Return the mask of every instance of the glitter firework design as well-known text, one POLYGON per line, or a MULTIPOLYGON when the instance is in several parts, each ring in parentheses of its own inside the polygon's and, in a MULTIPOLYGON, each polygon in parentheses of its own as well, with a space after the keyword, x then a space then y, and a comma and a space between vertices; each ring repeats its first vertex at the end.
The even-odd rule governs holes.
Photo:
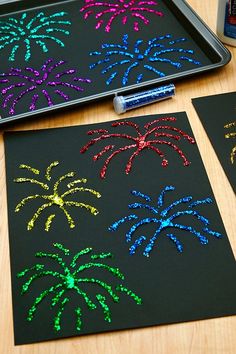
POLYGON ((108 139, 124 140, 127 144, 115 150, 114 151, 115 145, 109 144, 102 148, 100 152, 93 156, 93 160, 97 161, 107 153, 109 154, 101 170, 100 175, 101 178, 105 178, 108 167, 112 159, 121 153, 130 150, 134 150, 126 165, 125 173, 129 174, 132 168, 135 159, 146 149, 155 153, 161 158, 163 167, 168 166, 168 161, 165 155, 164 151, 160 150, 157 146, 158 145, 168 146, 179 155, 183 162, 183 166, 187 166, 191 163, 187 158, 182 150, 174 143, 171 141, 178 141, 182 138, 193 145, 196 141, 186 133, 180 129, 170 125, 165 122, 176 122, 176 117, 164 117, 151 121, 144 125, 144 132, 142 133, 138 124, 130 121, 118 121, 111 124, 112 128, 128 127, 134 131, 135 135, 131 135, 127 133, 109 133, 109 131, 105 129, 90 130, 87 134, 90 135, 98 135, 98 137, 92 138, 79 152, 84 153, 89 150, 89 148, 98 143, 108 139))
MULTIPOLYGON (((233 164, 235 159, 236 151, 236 146, 234 146, 231 152, 230 157, 231 163, 233 164)), ((229 123, 224 126, 225 129, 229 129, 234 128, 235 130, 236 125, 236 121, 229 123)), ((236 131, 225 134, 225 138, 229 139, 230 138, 236 138, 236 132, 234 132, 236 131)))
POLYGON ((45 100, 45 103, 50 107, 54 105, 52 95, 58 99, 58 97, 63 101, 69 101, 70 97, 67 92, 71 90, 80 93, 85 90, 80 85, 91 83, 91 79, 78 77, 75 69, 70 69, 64 68, 67 62, 63 60, 55 61, 51 58, 46 60, 39 71, 32 67, 25 67, 24 69, 16 68, 11 68, 8 73, 0 73, 0 85, 5 85, 1 90, 1 94, 2 98, 1 107, 5 109, 9 106, 9 115, 15 115, 16 107, 25 97, 30 95, 32 97, 31 102, 28 108, 29 111, 35 111, 39 99, 45 100))
POLYGON ((44 53, 49 52, 48 45, 51 41, 57 44, 61 47, 65 46, 64 42, 57 35, 69 35, 70 33, 67 29, 71 22, 64 19, 67 14, 66 12, 59 12, 46 16, 42 11, 35 16, 33 17, 26 13, 23 13, 20 19, 18 19, 11 17, 0 21, 0 51, 8 47, 9 47, 11 51, 9 57, 9 61, 15 61, 18 50, 25 47, 25 55, 24 57, 25 61, 30 61, 32 54, 32 48, 33 44, 39 46, 44 53))
MULTIPOLYGON (((82 208, 88 211, 93 215, 98 215, 98 210, 93 206, 80 202, 66 199, 73 195, 81 192, 85 192, 98 198, 101 197, 100 193, 90 188, 76 186, 81 183, 86 184, 87 180, 83 178, 81 179, 75 179, 71 182, 67 184, 67 188, 65 192, 59 193, 60 185, 67 179, 76 177, 76 172, 71 172, 67 173, 56 180, 56 181, 51 188, 49 183, 52 179, 51 174, 52 169, 59 165, 59 161, 54 161, 47 167, 45 175, 46 183, 42 182, 35 178, 31 178, 21 177, 14 179, 14 182, 19 183, 27 183, 35 185, 44 191, 48 191, 51 189, 51 193, 47 194, 36 194, 27 196, 20 201, 15 208, 15 212, 19 212, 27 204, 36 200, 42 200, 46 202, 40 206, 29 221, 27 225, 27 230, 31 231, 34 227, 37 220, 45 210, 54 206, 63 212, 70 228, 75 228, 75 223, 68 211, 68 207, 73 207, 82 208)), ((22 164, 18 168, 25 170, 35 176, 40 175, 40 171, 28 165, 22 164)), ((57 214, 50 214, 47 218, 45 225, 45 231, 49 231, 53 220, 57 214)))
MULTIPOLYGON (((60 331, 62 326, 62 317, 66 306, 70 300, 70 296, 74 294, 79 298, 76 302, 75 315, 75 326, 79 332, 82 328, 83 307, 89 310, 94 310, 100 307, 103 313, 104 320, 110 323, 112 320, 110 308, 107 303, 107 297, 111 298, 115 304, 120 302, 119 293, 123 293, 131 298, 135 303, 140 305, 142 301, 140 297, 119 282, 124 280, 124 276, 119 269, 109 265, 104 262, 113 257, 111 253, 91 254, 93 248, 85 248, 74 255, 70 263, 66 261, 70 255, 70 251, 61 244, 55 242, 53 245, 57 252, 53 253, 37 252, 35 256, 41 259, 45 259, 47 264, 37 263, 31 267, 25 269, 17 274, 18 279, 30 275, 27 281, 23 284, 21 294, 23 295, 29 292, 34 282, 46 277, 51 279, 51 286, 41 292, 41 293, 34 301, 28 312, 27 319, 30 323, 34 319, 39 306, 45 298, 51 297, 51 308, 53 312, 54 308, 56 313, 53 322, 54 331, 60 331), (98 271, 102 274, 104 272, 109 272, 114 279, 118 280, 118 284, 114 287, 97 277, 98 271), (87 293, 90 285, 97 292, 94 298, 87 293), (90 256, 89 260, 84 263, 80 262, 81 258, 90 256), (96 278, 92 276, 93 269, 96 273, 96 278)), ((100 318, 98 314, 96 321, 100 318)))
POLYGON ((176 69, 181 69, 186 62, 192 64, 191 66, 201 65, 201 63, 193 58, 194 52, 192 49, 187 49, 177 46, 180 44, 188 40, 185 38, 172 39, 172 35, 168 34, 150 39, 146 42, 140 38, 133 44, 129 44, 128 38, 128 34, 125 34, 122 39, 122 43, 103 43, 100 51, 95 51, 90 53, 90 57, 96 57, 98 60, 90 65, 90 69, 95 69, 99 66, 103 67, 101 73, 108 76, 105 84, 110 85, 116 77, 117 79, 121 78, 121 82, 123 86, 127 85, 131 74, 136 83, 143 82, 144 72, 150 72, 159 77, 165 77, 166 73, 162 70, 165 70, 167 65, 176 69), (178 59, 172 59, 173 55, 178 55, 178 59))
POLYGON ((143 255, 149 257, 150 253, 153 249, 160 235, 163 234, 174 244, 178 252, 183 252, 183 245, 177 237, 176 232, 181 236, 185 232, 189 233, 196 237, 201 244, 205 245, 209 242, 207 236, 212 236, 219 238, 223 236, 218 232, 212 231, 209 227, 209 220, 200 214, 196 209, 202 205, 210 204, 213 201, 209 198, 193 201, 193 196, 186 196, 179 199, 166 206, 164 205, 165 201, 166 193, 176 190, 174 186, 166 186, 158 196, 157 205, 151 205, 151 197, 136 190, 131 191, 132 195, 142 200, 142 202, 136 202, 128 205, 129 209, 138 211, 151 214, 151 217, 140 217, 136 214, 130 214, 114 222, 109 228, 110 231, 115 231, 127 222, 135 222, 129 229, 126 235, 126 242, 133 242, 129 250, 130 255, 133 255, 136 251, 147 239, 143 231, 144 226, 153 225, 155 229, 154 233, 148 241, 144 249, 143 255), (189 219, 189 217, 196 219, 201 230, 199 231, 193 226, 189 225, 185 225, 185 221, 180 221, 189 219), (181 208, 182 205, 182 210, 176 210, 176 207, 181 208), (169 233, 165 231, 170 228, 169 233), (134 240, 136 234, 138 237, 134 240))
POLYGON ((154 15, 156 21, 156 17, 162 17, 163 13, 157 10, 158 3, 156 1, 128 0, 109 0, 105 1, 89 0, 85 0, 85 5, 80 9, 81 13, 84 13, 84 19, 87 20, 91 15, 94 16, 97 21, 95 28, 99 29, 103 26, 105 26, 105 31, 109 33, 111 30, 114 22, 124 25, 128 24, 132 21, 134 31, 139 31, 139 25, 150 25, 149 17, 154 15), (118 22, 119 18, 121 21, 118 22))

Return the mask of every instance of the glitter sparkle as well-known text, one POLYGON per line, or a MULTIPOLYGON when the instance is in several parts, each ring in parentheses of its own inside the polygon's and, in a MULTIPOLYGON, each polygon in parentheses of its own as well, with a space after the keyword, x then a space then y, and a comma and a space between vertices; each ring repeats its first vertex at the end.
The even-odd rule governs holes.
POLYGON ((181 69, 186 62, 192 67, 202 64, 193 58, 194 52, 192 49, 182 48, 177 45, 187 41, 186 38, 173 39, 172 35, 168 34, 145 41, 141 39, 136 40, 135 45, 129 43, 128 34, 125 34, 122 39, 122 43, 106 43, 102 44, 101 49, 90 53, 91 58, 96 57, 98 60, 90 65, 90 69, 96 70, 97 66, 102 66, 103 68, 101 72, 103 75, 107 75, 106 84, 109 85, 116 79, 120 79, 123 86, 128 84, 130 76, 132 76, 136 83, 142 82, 146 72, 153 73, 153 77, 165 77, 166 73, 163 71, 168 66, 177 69, 181 69), (178 59, 172 59, 173 55, 178 54, 178 59))
POLYGON ((31 95, 31 102, 28 108, 29 112, 36 110, 37 103, 41 95, 48 107, 55 105, 51 96, 59 97, 63 101, 69 101, 70 97, 67 92, 71 90, 81 93, 84 89, 80 84, 87 84, 91 83, 91 80, 87 78, 78 77, 75 69, 69 68, 65 68, 67 62, 63 60, 56 61, 51 58, 42 63, 43 64, 39 71, 32 67, 25 67, 24 69, 18 68, 11 68, 7 73, 0 73, 0 85, 5 86, 1 90, 2 101, 1 102, 1 107, 5 109, 9 106, 9 115, 14 115, 16 112, 16 107, 26 96, 31 95))
POLYGON ((84 14, 84 18, 86 21, 89 17, 94 16, 97 22, 96 23, 95 28, 98 29, 105 27, 105 31, 109 33, 112 29, 115 23, 119 25, 122 24, 123 26, 128 25, 131 23, 134 31, 140 31, 140 24, 146 26, 150 24, 149 18, 153 18, 156 22, 156 17, 162 17, 164 12, 158 11, 158 5, 157 1, 149 0, 144 1, 142 0, 108 0, 104 1, 90 0, 85 0, 85 4, 80 11, 84 14))
POLYGON ((105 178, 108 167, 112 159, 121 153, 130 150, 135 150, 126 164, 125 173, 129 174, 132 168, 134 161, 143 150, 151 151, 158 155, 161 159, 163 168, 168 166, 168 161, 164 152, 156 146, 159 145, 168 146, 179 155, 183 162, 183 166, 187 166, 191 163, 186 157, 182 150, 170 140, 179 141, 182 137, 189 143, 194 144, 195 140, 182 130, 165 123, 168 122, 176 122, 176 117, 164 117, 152 121, 144 125, 144 132, 142 133, 138 124, 130 121, 119 121, 111 124, 111 128, 119 128, 123 127, 131 129, 135 132, 135 136, 126 133, 109 133, 108 130, 96 130, 87 132, 89 135, 98 134, 99 136, 91 139, 79 152, 84 153, 90 149, 94 145, 108 139, 124 141, 129 141, 130 144, 121 147, 116 150, 113 150, 116 145, 107 145, 98 153, 94 155, 93 160, 97 161, 107 153, 109 154, 101 170, 100 175, 101 178, 105 178))
POLYGON ((137 214, 133 214, 127 215, 116 221, 109 227, 109 231, 115 232, 125 224, 130 221, 135 221, 126 234, 126 242, 133 242, 129 250, 130 255, 135 254, 138 248, 146 241, 148 242, 144 247, 143 255, 149 257, 151 252, 155 246, 158 239, 166 230, 170 229, 170 232, 165 233, 165 235, 175 246, 179 253, 183 253, 183 247, 182 243, 172 231, 178 232, 180 236, 184 236, 185 232, 192 234, 202 245, 206 245, 209 242, 207 236, 213 236, 220 239, 223 236, 218 232, 214 231, 209 228, 210 221, 195 209, 203 205, 208 205, 212 203, 212 199, 208 197, 204 199, 193 201, 193 196, 186 196, 176 200, 167 206, 164 206, 166 194, 175 190, 175 187, 170 185, 165 187, 158 196, 156 205, 151 205, 151 197, 142 193, 135 191, 131 191, 131 194, 144 200, 144 202, 136 202, 128 205, 129 210, 136 210, 137 214), (148 225, 156 225, 154 233, 147 241, 147 237, 143 233, 143 228, 148 225), (194 226, 184 224, 189 222, 190 217, 196 220, 200 230, 199 232, 194 226), (138 216, 138 211, 144 213, 148 212, 151 217, 147 216, 143 217, 138 216), (142 236, 138 235, 141 228, 142 236), (180 210, 176 210, 177 206, 180 210))
MULTIPOLYGON (((40 206, 28 222, 27 229, 29 231, 33 229, 37 220, 45 210, 54 206, 62 211, 66 218, 70 228, 75 228, 75 223, 68 211, 68 207, 73 207, 82 208, 88 211, 93 215, 97 215, 99 211, 95 207, 85 203, 72 200, 67 200, 68 195, 70 197, 76 193, 85 192, 98 198, 101 197, 100 193, 91 188, 79 187, 75 186, 81 183, 87 183, 87 179, 75 179, 71 182, 67 184, 67 190, 62 193, 59 192, 60 184, 67 179, 76 177, 76 172, 70 172, 58 178, 51 189, 48 182, 51 180, 51 170, 56 167, 59 163, 58 161, 54 161, 47 167, 45 175, 46 183, 42 182, 37 179, 33 178, 20 177, 15 179, 14 182, 19 183, 27 183, 35 185, 46 191, 52 189, 52 194, 36 194, 27 196, 20 201, 15 208, 15 212, 19 212, 24 206, 30 202, 41 199, 46 202, 40 206)), ((27 165, 23 164, 19 165, 20 169, 26 170, 34 175, 40 175, 40 171, 27 165)), ((51 227, 52 222, 56 215, 51 213, 47 218, 45 225, 45 231, 49 231, 51 227)))
MULTIPOLYGON (((70 301, 71 295, 75 294, 77 297, 75 313, 76 315, 76 327, 77 331, 81 331, 83 324, 82 309, 95 310, 100 306, 102 310, 104 320, 109 323, 112 321, 110 306, 111 303, 109 298, 107 303, 107 297, 111 298, 114 303, 118 304, 120 300, 120 293, 123 293, 131 298, 136 304, 141 305, 142 301, 140 297, 119 282, 125 279, 121 271, 117 268, 104 263, 112 257, 112 253, 100 254, 96 254, 96 262, 91 254, 92 248, 88 247, 76 253, 70 261, 67 261, 71 251, 59 243, 52 244, 57 251, 56 253, 38 252, 34 256, 44 261, 23 270, 16 275, 19 279, 30 276, 23 285, 21 292, 22 295, 30 293, 30 288, 35 281, 39 281, 45 277, 50 279, 50 286, 41 292, 35 299, 32 305, 28 310, 27 321, 31 322, 37 318, 36 313, 46 298, 51 298, 51 311, 56 313, 53 322, 53 327, 56 332, 61 330, 63 322, 63 316, 66 305, 70 301), (107 281, 102 280, 104 271, 109 272, 115 281, 119 283, 114 286, 110 285, 107 281), (88 285, 92 285, 91 288, 96 289, 96 295, 89 295, 88 285), (87 258, 86 262, 81 264, 81 258, 87 258), (93 270, 97 275, 93 278, 93 270), (98 279, 98 270, 100 273, 98 279)), ((95 321, 100 319, 98 314, 95 321)))
POLYGON ((26 13, 23 13, 19 19, 11 17, 0 21, 0 50, 10 47, 11 51, 8 60, 11 61, 15 61, 17 54, 22 47, 26 48, 24 57, 25 61, 30 61, 32 54, 32 45, 38 45, 45 54, 49 51, 48 44, 50 41, 55 43, 61 47, 65 47, 64 42, 57 35, 67 36, 71 33, 66 29, 72 23, 68 20, 64 20, 65 16, 67 16, 67 12, 59 12, 46 16, 43 11, 33 17, 26 13))

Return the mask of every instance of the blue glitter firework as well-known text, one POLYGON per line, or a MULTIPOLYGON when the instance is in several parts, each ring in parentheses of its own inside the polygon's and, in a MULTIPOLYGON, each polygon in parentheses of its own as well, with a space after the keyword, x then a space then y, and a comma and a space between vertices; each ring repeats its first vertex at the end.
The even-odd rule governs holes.
POLYGON ((171 229, 171 233, 166 233, 165 235, 175 246, 178 252, 183 252, 183 246, 175 234, 172 234, 173 230, 179 230, 188 232, 194 235, 202 245, 206 245, 208 242, 206 235, 220 238, 223 236, 218 232, 214 231, 209 228, 209 220, 200 214, 195 208, 201 205, 212 204, 212 200, 209 198, 193 201, 193 196, 186 196, 175 201, 166 207, 164 207, 164 199, 167 192, 176 190, 173 186, 166 186, 159 195, 157 205, 153 206, 150 203, 152 199, 148 196, 138 191, 131 191, 131 194, 144 200, 144 202, 137 202, 128 205, 129 209, 134 210, 145 210, 155 215, 152 217, 148 217, 140 218, 135 214, 128 215, 116 221, 109 227, 109 231, 116 231, 123 224, 131 221, 135 221, 126 234, 126 241, 129 242, 134 241, 129 250, 130 255, 134 254, 139 246, 141 246, 147 238, 143 235, 139 236, 133 241, 133 237, 139 229, 148 224, 156 224, 157 228, 145 247, 143 255, 149 257, 157 239, 164 230, 171 229), (190 216, 194 217, 201 224, 201 231, 197 231, 195 227, 176 222, 176 219, 183 217, 187 218, 190 216), (188 204, 187 209, 185 206, 184 210, 179 211, 175 211, 176 206, 181 206, 181 204, 188 204))
POLYGON ((63 47, 66 45, 55 35, 61 34, 69 36, 70 32, 64 28, 72 23, 67 20, 60 20, 68 14, 65 12, 60 12, 47 16, 42 11, 33 17, 26 13, 23 13, 19 19, 11 17, 0 21, 0 50, 10 46, 11 50, 9 57, 9 61, 15 61, 15 59, 18 49, 25 46, 25 61, 29 61, 31 57, 32 43, 36 44, 41 48, 44 53, 48 53, 47 41, 52 41, 63 47))
POLYGON ((132 71, 136 70, 136 83, 139 83, 143 81, 143 72, 148 71, 153 73, 159 77, 165 77, 166 75, 161 68, 165 68, 162 64, 171 66, 178 69, 182 68, 184 62, 187 62, 193 65, 201 65, 201 63, 193 58, 194 52, 192 49, 179 48, 177 45, 188 40, 185 38, 172 39, 172 35, 168 34, 148 40, 146 44, 144 40, 139 39, 135 42, 133 48, 128 41, 128 34, 125 34, 122 39, 122 44, 108 43, 103 44, 100 51, 95 51, 90 53, 90 56, 99 58, 100 59, 90 65, 90 69, 93 69, 100 65, 104 66, 101 73, 109 76, 105 84, 110 85, 114 79, 120 77, 120 67, 124 67, 124 72, 121 78, 122 85, 124 86, 128 84, 129 78, 132 71), (179 55, 178 60, 171 59, 172 55, 177 53, 179 55), (158 69, 156 64, 159 64, 161 71, 158 69))

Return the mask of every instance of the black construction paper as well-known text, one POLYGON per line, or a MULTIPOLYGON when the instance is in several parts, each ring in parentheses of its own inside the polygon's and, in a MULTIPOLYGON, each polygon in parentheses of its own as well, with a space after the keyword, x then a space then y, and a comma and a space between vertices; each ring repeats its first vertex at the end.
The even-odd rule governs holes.
MULTIPOLYGON (((133 85, 145 83, 155 80, 166 79, 169 75, 183 73, 199 69, 216 61, 215 57, 210 58, 210 50, 206 51, 198 38, 194 39, 189 29, 174 12, 168 1, 160 1, 147 5, 137 3, 134 7, 147 8, 151 11, 139 10, 135 11, 127 10, 127 24, 122 24, 123 13, 116 17, 109 32, 105 30, 105 25, 114 12, 109 13, 96 19, 96 14, 110 7, 97 5, 82 11, 87 2, 74 0, 42 6, 41 8, 31 8, 29 4, 25 5, 27 10, 7 15, 1 16, 0 30, 2 30, 0 38, 1 42, 0 53, 2 58, 0 70, 0 115, 2 120, 27 113, 62 105, 66 106, 71 102, 77 100, 86 101, 90 97, 133 85), (99 19, 104 19, 104 25, 96 30, 96 25, 99 19), (149 21, 145 24, 140 18, 132 15, 134 13, 144 17, 149 21), (133 28, 135 22, 139 22, 139 31, 133 28), (114 72, 118 72, 108 84, 106 83, 114 72), (163 16, 156 15, 153 11, 161 12, 163 16), (127 81, 122 79, 127 71, 127 81), (150 44, 155 37, 154 48, 150 44), (90 68, 94 64, 102 60, 103 62, 90 68), (106 68, 116 63, 121 63, 110 68, 106 68), (90 16, 84 17, 90 10, 90 16), (81 87, 77 91, 73 86, 81 87), (9 25, 9 17, 12 18, 9 25), (10 26, 10 30, 6 26, 10 26)), ((117 2, 117 6, 123 7, 124 4, 117 2)), ((104 3, 114 4, 110 0, 104 3)))
POLYGON ((236 314, 235 260, 197 147, 190 138, 193 134, 185 113, 175 113, 170 115, 156 115, 126 119, 126 123, 114 126, 115 121, 104 123, 26 132, 8 132, 5 136, 9 229, 15 343, 20 344, 86 334, 203 319, 236 314), (137 136, 138 124, 141 136, 145 130, 144 125, 157 119, 156 123, 145 128, 162 127, 149 135, 148 140, 158 139, 159 143, 153 144, 160 149, 168 160, 168 167, 161 166, 164 158, 155 151, 146 148, 134 159, 131 171, 127 175, 124 169, 135 148, 116 154, 109 164, 105 178, 100 177, 100 170, 111 151, 105 152, 96 162, 92 157, 110 143, 117 149, 129 143, 129 139, 117 137, 104 138, 94 144, 84 153, 79 152, 93 137, 113 132, 137 136), (31 285, 25 283, 30 277, 43 271, 64 272, 65 264, 69 265, 76 253, 87 248, 94 250, 77 258, 78 267, 82 264, 98 262, 117 268, 123 273, 125 279, 120 279, 107 269, 91 266, 81 272, 81 276, 100 280, 111 285, 113 291, 120 296, 120 302, 114 301, 105 288, 94 281, 80 286, 96 305, 96 309, 90 309, 83 296, 74 290, 74 278, 41 274, 31 285), (76 192, 67 196, 64 200, 88 203, 100 211, 96 216, 83 208, 64 205, 74 221, 75 227, 70 228, 68 220, 60 207, 61 201, 42 211, 31 230, 27 231, 27 224, 37 209, 49 200, 41 198, 30 199, 15 213, 15 208, 23 198, 33 195, 49 195, 57 180, 72 170, 77 174, 62 180, 58 188, 60 195, 70 188, 87 187, 102 194, 100 198, 89 192, 76 192), (134 254, 130 254, 131 242, 126 242, 126 233, 138 220, 131 220, 120 224, 116 231, 110 231, 115 221, 130 214, 143 218, 159 218, 162 212, 162 227, 167 215, 176 214, 176 224, 185 226, 189 229, 167 226, 159 235, 148 258, 142 253, 160 223, 147 223, 133 233, 133 242, 140 236, 146 236, 145 240, 134 254), (38 305, 29 322, 29 310, 36 299, 45 291, 60 282, 64 285, 54 293, 49 291, 38 305), (110 318, 95 297, 99 294, 106 297, 106 302, 110 309, 110 318), (60 304, 63 299, 66 303, 59 322, 59 330, 55 330, 54 320, 60 311, 60 304), (38 184, 20 180, 16 178, 33 178, 49 186, 49 191, 38 184), (99 258, 91 260, 90 254, 106 254, 110 252, 113 258, 99 258), (129 209, 128 204, 141 203, 151 206, 146 208, 129 209), (133 298, 130 292, 119 292, 116 287, 121 284, 140 298, 133 298), (45 232, 45 223, 48 217, 54 214, 49 230, 45 232), (184 160, 177 151, 178 146, 191 164, 184 166, 184 160), (66 185, 79 178, 87 178, 87 183, 78 182, 73 186, 66 185), (34 257, 37 252, 51 253, 49 257, 34 257), (75 311, 79 307, 82 314, 79 322, 75 311), (159 208, 159 214, 151 212, 151 207, 159 208), (49 169, 46 168, 54 161, 60 162, 49 169), (159 198, 163 188, 170 189, 159 198), (57 295, 64 288, 65 294, 57 295), (26 165, 35 168, 34 173, 26 165), (63 245, 67 252, 59 249, 63 245), (56 293, 59 303, 55 304, 56 293), (153 200, 148 202, 147 195, 153 200), (47 169, 47 174, 48 180, 44 175, 47 169), (168 145, 160 141, 172 143, 168 145))
POLYGON ((236 146, 235 142, 236 118, 236 92, 232 92, 216 95, 196 98, 192 100, 194 106, 204 127, 221 164, 230 183, 236 193, 236 146))

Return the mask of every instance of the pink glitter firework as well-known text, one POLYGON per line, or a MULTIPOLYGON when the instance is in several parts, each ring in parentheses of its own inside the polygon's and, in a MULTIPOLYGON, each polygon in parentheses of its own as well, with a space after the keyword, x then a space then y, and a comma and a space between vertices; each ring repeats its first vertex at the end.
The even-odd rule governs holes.
POLYGON ((168 161, 163 151, 159 149, 156 145, 166 145, 173 149, 180 157, 183 161, 183 166, 187 166, 191 163, 186 157, 183 151, 175 144, 168 140, 178 141, 182 138, 185 138, 189 143, 194 144, 195 140, 186 133, 180 129, 165 123, 166 122, 176 122, 176 117, 163 117, 150 122, 144 125, 144 133, 142 133, 138 124, 130 121, 119 121, 111 124, 112 128, 125 126, 135 129, 136 137, 125 133, 109 133, 108 130, 99 129, 88 131, 88 135, 98 134, 99 136, 90 140, 79 152, 84 153, 92 146, 104 140, 111 139, 128 141, 131 142, 113 151, 115 145, 109 144, 102 148, 102 150, 93 156, 93 160, 97 161, 107 153, 109 154, 101 170, 100 175, 101 178, 105 178, 108 166, 114 157, 125 151, 131 150, 135 150, 127 162, 125 170, 126 174, 130 173, 134 160, 143 150, 147 149, 154 152, 161 158, 163 167, 168 166, 168 161))
POLYGON ((105 31, 110 33, 113 22, 116 18, 121 17, 121 21, 123 25, 126 25, 129 17, 134 18, 133 27, 134 31, 139 31, 139 24, 140 22, 147 26, 150 22, 146 15, 153 15, 161 17, 164 16, 162 12, 155 9, 158 4, 156 1, 146 0, 147 1, 137 0, 111 0, 103 1, 89 0, 85 0, 85 5, 81 8, 80 12, 84 12, 84 19, 86 20, 90 15, 94 15, 97 22, 95 28, 98 29, 105 25, 105 31))

